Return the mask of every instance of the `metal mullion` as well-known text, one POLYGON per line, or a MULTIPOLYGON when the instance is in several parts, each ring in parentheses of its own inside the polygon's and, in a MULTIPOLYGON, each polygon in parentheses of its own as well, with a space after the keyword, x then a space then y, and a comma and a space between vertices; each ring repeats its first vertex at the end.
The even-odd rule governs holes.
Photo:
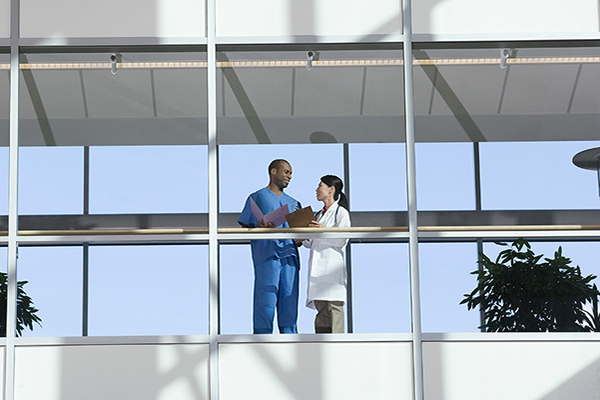
MULTIPOLYGON (((481 163, 479 142, 473 142, 474 158, 475 198, 476 212, 482 212, 481 179, 481 163)), ((477 248, 478 270, 482 272, 481 255, 483 252, 483 242, 482 238, 477 238, 477 248)), ((482 304, 479 305, 480 329, 483 333, 485 330, 485 306, 482 304)), ((482 294, 481 290, 479 294, 482 294)))
POLYGON ((420 290, 418 256, 418 241, 419 237, 417 219, 416 186, 415 148, 414 127, 414 109, 412 47, 412 41, 411 0, 402 0, 403 12, 403 56, 405 111, 407 191, 408 207, 409 241, 410 285, 411 299, 411 319, 413 343, 413 380, 414 400, 424 400, 423 379, 423 370, 420 304, 420 290))
POLYGON ((19 26, 20 0, 11 0, 10 76, 9 127, 9 201, 8 228, 8 259, 7 272, 8 276, 7 299, 6 342, 5 375, 5 400, 13 400, 15 388, 15 340, 17 293, 18 221, 18 190, 19 112, 20 67, 19 58, 19 26))
POLYGON ((207 109, 208 131, 208 164, 209 222, 209 334, 210 339, 209 350, 209 399, 214 400, 219 400, 219 377, 218 336, 220 332, 219 301, 219 254, 218 231, 218 163, 217 130, 217 86, 216 82, 217 76, 216 61, 216 0, 206 0, 207 54, 207 109))
POLYGON ((89 243, 83 243, 83 278, 82 311, 82 336, 88 336, 89 318, 89 243))
MULTIPOLYGON (((345 250, 347 275, 347 297, 346 301, 347 305, 346 309, 347 313, 347 333, 353 333, 353 317, 352 286, 352 269, 351 246, 352 244, 350 239, 345 250)), ((344 170, 345 192, 348 202, 348 206, 350 209, 350 170, 349 147, 349 143, 344 143, 343 148, 344 170)), ((366 68, 365 73, 366 75, 366 68)))

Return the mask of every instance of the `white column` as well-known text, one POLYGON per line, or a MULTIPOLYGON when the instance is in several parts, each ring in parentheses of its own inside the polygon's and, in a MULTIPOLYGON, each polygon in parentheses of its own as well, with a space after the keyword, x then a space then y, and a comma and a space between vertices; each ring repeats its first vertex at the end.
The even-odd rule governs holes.
POLYGON ((208 101, 207 105, 208 125, 208 152, 209 226, 209 319, 210 353, 209 373, 210 377, 210 400, 219 400, 219 379, 218 336, 220 332, 219 303, 219 245, 217 236, 218 230, 218 157, 217 148, 216 69, 216 0, 207 0, 206 16, 207 36, 207 93, 208 101))
POLYGON ((403 46, 405 97, 406 160, 408 209, 409 239, 409 253, 411 300, 411 316, 413 351, 413 376, 414 400, 423 400, 423 375, 420 298, 420 287, 418 261, 418 235, 417 212, 415 155, 414 120, 414 112, 413 103, 414 99, 413 88, 412 39, 411 8, 411 0, 403 0, 403 46))
POLYGON ((17 240, 18 226, 18 210, 17 205, 18 173, 17 168, 18 164, 19 114, 19 85, 20 81, 19 58, 19 0, 11 0, 11 4, 10 75, 9 151, 9 203, 8 226, 8 263, 7 267, 8 275, 7 304, 6 339, 5 380, 5 400, 14 400, 15 350, 16 310, 17 288, 17 268, 18 244, 17 240))

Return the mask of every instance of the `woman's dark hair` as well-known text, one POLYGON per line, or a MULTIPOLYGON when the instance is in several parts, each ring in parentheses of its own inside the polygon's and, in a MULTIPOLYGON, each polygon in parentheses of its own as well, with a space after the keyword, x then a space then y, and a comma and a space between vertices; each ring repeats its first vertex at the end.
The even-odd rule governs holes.
POLYGON ((348 210, 348 200, 346 196, 342 191, 343 187, 343 183, 341 179, 334 175, 326 175, 320 178, 322 182, 329 187, 335 187, 334 197, 334 201, 339 199, 339 205, 343 207, 348 210))

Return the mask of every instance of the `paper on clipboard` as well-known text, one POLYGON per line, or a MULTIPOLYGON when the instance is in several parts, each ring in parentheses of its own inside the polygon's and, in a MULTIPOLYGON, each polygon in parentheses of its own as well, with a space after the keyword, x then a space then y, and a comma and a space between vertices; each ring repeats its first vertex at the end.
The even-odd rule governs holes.
POLYGON ((286 219, 285 217, 289 210, 287 205, 284 205, 273 211, 265 215, 262 212, 251 196, 250 198, 251 204, 251 209, 254 215, 259 221, 262 219, 264 224, 268 224, 273 221, 275 227, 279 226, 285 223, 286 219))

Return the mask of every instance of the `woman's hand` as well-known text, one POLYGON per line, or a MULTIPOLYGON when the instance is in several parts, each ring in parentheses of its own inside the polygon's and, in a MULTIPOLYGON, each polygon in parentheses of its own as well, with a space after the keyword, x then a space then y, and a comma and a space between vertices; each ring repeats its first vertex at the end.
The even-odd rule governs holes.
POLYGON ((314 220, 309 223, 308 227, 319 228, 323 228, 323 225, 320 223, 314 220))

